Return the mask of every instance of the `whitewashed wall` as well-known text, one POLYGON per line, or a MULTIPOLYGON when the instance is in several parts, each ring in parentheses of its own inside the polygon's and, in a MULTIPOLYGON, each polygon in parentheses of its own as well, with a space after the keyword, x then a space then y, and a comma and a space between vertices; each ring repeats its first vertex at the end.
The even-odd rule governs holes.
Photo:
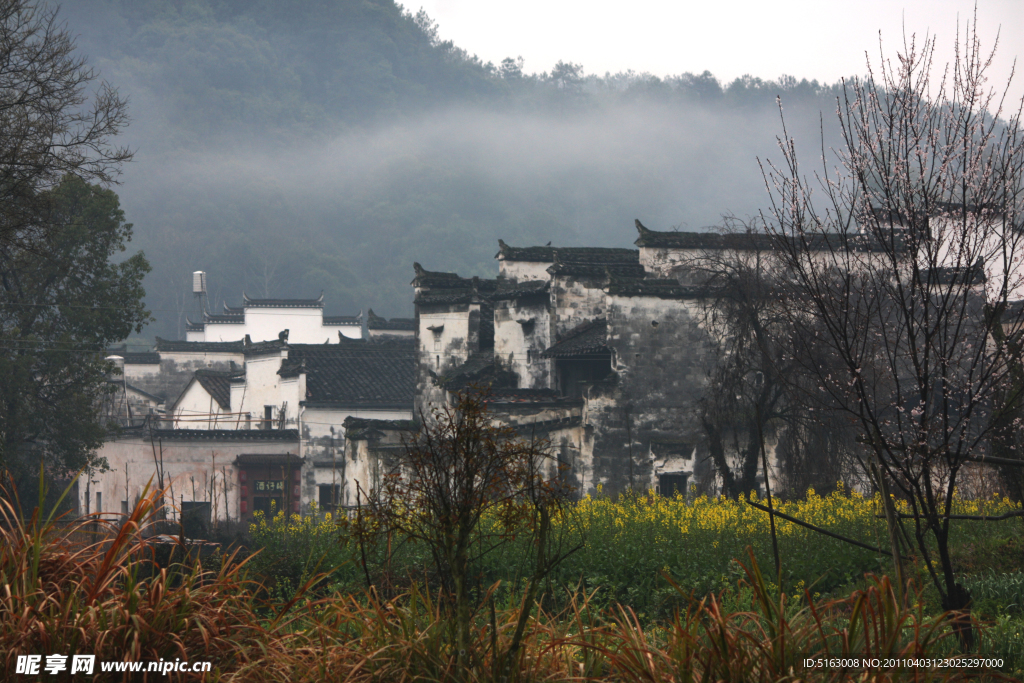
POLYGON ((175 403, 171 411, 173 429, 217 429, 234 428, 236 424, 235 416, 228 416, 226 411, 198 381, 192 381, 175 403))
POLYGON ((158 482, 156 461, 162 459, 168 502, 172 495, 176 506, 183 498, 186 502, 195 500, 211 502, 214 519, 235 521, 239 519, 239 496, 238 472, 233 463, 240 453, 293 453, 297 450, 295 442, 211 441, 196 440, 184 441, 171 441, 164 439, 161 444, 152 444, 144 438, 126 438, 104 443, 97 454, 109 463, 109 471, 83 474, 78 487, 80 512, 104 512, 115 520, 125 501, 130 510, 151 479, 154 487, 158 482), (100 496, 101 509, 96 508, 97 492, 100 496))

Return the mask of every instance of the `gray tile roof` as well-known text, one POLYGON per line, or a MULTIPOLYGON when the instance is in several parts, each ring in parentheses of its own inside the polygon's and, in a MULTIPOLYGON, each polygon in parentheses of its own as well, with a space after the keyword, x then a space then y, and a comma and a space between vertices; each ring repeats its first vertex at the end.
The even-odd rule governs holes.
POLYGON ((256 342, 252 342, 247 334, 246 336, 243 351, 246 356, 268 354, 280 353, 283 349, 288 347, 288 343, 280 339, 256 342))
POLYGON ((438 378, 441 385, 452 391, 458 390, 475 383, 491 379, 494 375, 496 370, 492 351, 474 353, 462 364, 448 371, 438 378))
POLYGON ((410 284, 415 287, 440 288, 459 288, 464 287, 463 282, 466 279, 453 272, 427 271, 417 262, 413 262, 415 276, 410 284))
POLYGON ((756 233, 731 233, 723 234, 712 232, 661 232, 650 230, 636 219, 635 224, 639 234, 635 244, 641 247, 689 249, 695 250, 700 249, 759 250, 766 251, 772 249, 772 238, 764 234, 756 233))
POLYGON ((598 319, 580 325, 567 333, 556 343, 544 352, 541 356, 551 358, 560 358, 583 355, 610 353, 610 349, 607 345, 607 322, 603 319, 598 319))
POLYGON ((244 347, 242 341, 232 342, 195 342, 172 340, 167 340, 156 336, 156 352, 163 352, 221 353, 242 353, 244 347))
POLYGON ((576 277, 606 277, 610 275, 621 277, 642 278, 646 273, 644 267, 638 263, 632 264, 573 263, 565 263, 557 262, 548 268, 547 272, 553 275, 576 277))
POLYGON ((381 330, 395 330, 408 331, 415 330, 415 320, 411 318, 394 318, 388 320, 375 314, 371 307, 367 312, 368 317, 367 322, 368 329, 381 330))
MULTIPOLYGON (((639 235, 636 245, 649 248, 668 248, 694 250, 770 251, 778 246, 777 238, 763 233, 673 232, 661 232, 649 230, 636 219, 636 225, 639 235)), ((886 249, 874 236, 860 233, 841 234, 840 233, 807 233, 800 242, 790 243, 810 250, 821 251, 836 250, 848 248, 857 251, 873 251, 886 249)), ((898 251, 903 249, 905 239, 902 230, 893 230, 892 235, 895 247, 898 251)))
MULTIPOLYGON (((298 442, 298 431, 294 429, 274 429, 270 430, 254 429, 247 430, 241 429, 152 429, 152 435, 154 439, 166 441, 222 441, 226 442, 269 441, 298 442)), ((143 436, 149 436, 149 429, 142 432, 143 436)))
POLYGON ((333 344, 313 345, 297 344, 289 346, 289 363, 305 363, 307 393, 305 405, 323 405, 412 408, 415 389, 416 353, 410 344, 375 344, 353 340, 352 344, 333 344))
POLYGON ((495 300, 511 300, 529 296, 540 295, 545 295, 549 292, 550 286, 550 280, 534 280, 517 283, 514 282, 501 280, 497 291, 492 298, 495 300))
POLYGON ((195 372, 195 379, 214 399, 220 407, 226 411, 230 409, 230 380, 234 377, 241 377, 243 373, 235 372, 228 372, 200 369, 195 372))
POLYGON ((414 420, 383 420, 360 418, 348 416, 343 423, 346 439, 365 439, 372 435, 380 436, 383 431, 391 431, 414 432, 420 428, 420 424, 414 420))
POLYGON ((281 454, 239 454, 235 459, 235 465, 243 467, 258 466, 296 468, 301 468, 304 460, 297 455, 290 453, 283 453, 281 454))
POLYGON ((264 299, 250 298, 243 291, 243 308, 323 308, 323 293, 316 299, 280 299, 272 298, 264 299))
POLYGON ((639 250, 618 248, 582 247, 555 247, 547 246, 513 247, 506 244, 499 239, 499 251, 495 258, 508 261, 519 261, 551 263, 557 259, 563 262, 606 263, 634 263, 639 261, 639 250))
POLYGON ((155 352, 129 352, 121 354, 124 359, 126 365, 158 365, 161 361, 159 353, 155 352))
POLYGON ((157 403, 164 403, 165 397, 148 392, 127 382, 121 377, 114 377, 107 379, 107 383, 115 388, 115 392, 119 392, 126 388, 130 391, 135 392, 157 403))
POLYGON ((323 324, 333 326, 361 326, 362 322, 361 315, 356 315, 354 316, 323 316, 323 324))

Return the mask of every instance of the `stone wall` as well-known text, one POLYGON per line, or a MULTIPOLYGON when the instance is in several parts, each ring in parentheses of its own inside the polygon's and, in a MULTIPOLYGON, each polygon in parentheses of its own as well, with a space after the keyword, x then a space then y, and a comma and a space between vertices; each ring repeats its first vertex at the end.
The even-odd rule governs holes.
POLYGON ((604 316, 606 306, 604 287, 606 280, 605 276, 593 277, 553 276, 551 283, 551 305, 555 316, 554 331, 557 338, 582 324, 604 316))
POLYGON ((518 377, 518 386, 524 388, 554 388, 554 365, 552 360, 540 357, 542 353, 554 343, 553 318, 549 311, 547 294, 542 294, 495 302, 494 314, 495 338, 494 353, 496 360, 518 377))
POLYGON ((613 493, 632 485, 634 489, 647 490, 658 485, 658 475, 674 471, 693 473, 695 445, 703 441, 696 419, 696 408, 706 381, 707 339, 699 323, 697 301, 634 296, 607 296, 608 344, 612 350, 613 375, 607 380, 595 384, 587 391, 587 410, 583 421, 591 428, 592 444, 588 445, 591 462, 590 480, 584 483, 588 492, 601 483, 606 492, 613 493), (679 444, 673 450, 664 444, 679 444))

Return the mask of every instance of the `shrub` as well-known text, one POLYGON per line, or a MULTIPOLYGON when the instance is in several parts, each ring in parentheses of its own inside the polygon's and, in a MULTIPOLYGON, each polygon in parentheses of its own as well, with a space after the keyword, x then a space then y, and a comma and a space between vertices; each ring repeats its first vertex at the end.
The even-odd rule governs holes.
POLYGON ((315 574, 323 574, 321 582, 341 580, 337 572, 347 567, 351 571, 351 550, 339 533, 338 525, 330 513, 320 514, 314 503, 309 514, 301 515, 272 510, 269 518, 258 510, 249 529, 254 548, 259 551, 250 560, 251 571, 257 574, 277 596, 288 599, 315 574))

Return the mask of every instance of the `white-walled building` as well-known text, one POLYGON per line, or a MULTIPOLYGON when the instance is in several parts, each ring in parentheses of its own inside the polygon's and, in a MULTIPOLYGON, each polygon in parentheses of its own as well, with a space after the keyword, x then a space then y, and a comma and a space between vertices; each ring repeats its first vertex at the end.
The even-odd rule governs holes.
POLYGON ((224 342, 237 341, 246 337, 257 342, 274 340, 282 330, 288 329, 292 340, 297 343, 337 343, 340 337, 358 339, 363 337, 362 315, 348 316, 325 316, 323 311, 324 305, 322 293, 317 299, 253 299, 243 293, 243 304, 239 307, 224 306, 224 312, 217 314, 211 313, 204 308, 201 320, 194 322, 189 319, 186 325, 186 340, 196 342, 224 342))
POLYGON ((305 511, 313 502, 325 507, 354 503, 356 486, 367 486, 365 467, 344 452, 346 420, 411 421, 415 383, 415 338, 384 336, 374 340, 346 339, 330 344, 293 344, 285 331, 276 340, 263 342, 158 342, 174 358, 174 373, 181 364, 192 369, 186 385, 161 418, 130 428, 104 445, 99 453, 109 465, 108 471, 91 473, 85 486, 79 486, 79 510, 119 514, 126 500, 130 507, 150 476, 174 488, 176 505, 208 503, 214 520, 244 520, 274 502, 278 510, 305 511))

